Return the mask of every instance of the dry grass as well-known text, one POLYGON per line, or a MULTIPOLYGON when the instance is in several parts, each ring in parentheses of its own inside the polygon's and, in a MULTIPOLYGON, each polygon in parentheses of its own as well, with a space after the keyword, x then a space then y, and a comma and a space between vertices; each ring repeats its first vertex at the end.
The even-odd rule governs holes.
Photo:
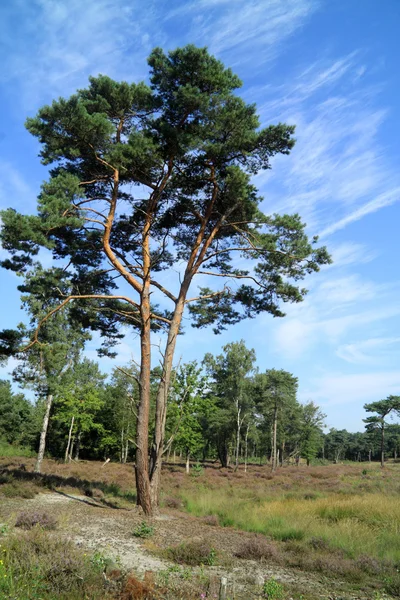
MULTIPOLYGON (((226 551, 245 559, 262 560, 339 578, 359 585, 382 586, 395 597, 400 597, 400 584, 398 570, 400 563, 400 506, 398 499, 400 488, 400 464, 391 464, 382 470, 376 465, 356 464, 282 468, 272 475, 268 467, 249 466, 248 472, 219 469, 216 465, 208 464, 197 478, 186 476, 183 465, 168 465, 163 468, 163 505, 169 510, 187 511, 213 526, 210 530, 222 540, 217 547, 225 551, 223 527, 232 527, 254 533, 254 539, 244 542, 241 548, 226 547, 226 551)), ((20 459, 0 459, 0 494, 9 493, 8 487, 26 487, 33 493, 41 486, 72 489, 97 497, 99 502, 114 502, 126 507, 135 500, 134 478, 132 465, 109 464, 104 467, 98 462, 82 462, 63 465, 53 461, 44 461, 44 477, 36 477, 33 473, 33 459, 25 459, 25 470, 20 468, 20 459)), ((191 549, 177 545, 170 548, 171 558, 184 564, 191 549)), ((197 563, 209 560, 205 557, 196 558, 197 563)))

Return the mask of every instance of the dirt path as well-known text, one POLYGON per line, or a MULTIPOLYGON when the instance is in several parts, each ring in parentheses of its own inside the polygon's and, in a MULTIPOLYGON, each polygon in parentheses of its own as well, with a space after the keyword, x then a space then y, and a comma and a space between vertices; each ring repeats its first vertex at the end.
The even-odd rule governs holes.
MULTIPOLYGON (((346 585, 335 582, 336 593, 332 593, 332 584, 325 579, 275 565, 246 560, 241 560, 234 557, 236 551, 246 538, 250 538, 251 534, 227 528, 215 527, 206 524, 202 520, 177 511, 164 510, 161 515, 148 521, 154 528, 154 536, 148 541, 140 540, 132 535, 133 530, 144 520, 135 508, 130 510, 109 508, 90 498, 63 492, 40 493, 33 500, 5 499, 1 501, 0 513, 2 519, 12 522, 19 510, 44 510, 57 517, 60 531, 84 547, 101 552, 123 566, 123 568, 142 575, 147 571, 173 573, 175 565, 160 556, 162 549, 187 541, 196 540, 205 540, 222 555, 227 557, 222 567, 205 567, 208 576, 217 582, 224 575, 244 599, 246 590, 261 589, 262 583, 272 577, 301 591, 303 598, 342 599, 367 598, 364 596, 345 595, 346 585)), ((193 572, 200 572, 200 568, 194 568, 193 572)))

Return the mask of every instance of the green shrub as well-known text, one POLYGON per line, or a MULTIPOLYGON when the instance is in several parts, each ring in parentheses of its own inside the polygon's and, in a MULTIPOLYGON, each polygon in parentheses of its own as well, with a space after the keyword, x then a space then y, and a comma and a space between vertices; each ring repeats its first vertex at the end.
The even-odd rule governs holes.
POLYGON ((9 443, 3 440, 0 440, 0 457, 32 457, 36 454, 30 449, 22 446, 9 444, 9 443))
POLYGON ((154 527, 150 525, 148 525, 144 520, 141 524, 134 529, 133 534, 135 537, 142 538, 148 538, 153 536, 154 532, 154 527))
POLYGON ((204 468, 198 463, 191 467, 190 475, 193 477, 198 477, 204 474, 204 468))
POLYGON ((282 585, 277 582, 273 577, 264 583, 263 588, 263 593, 265 597, 269 600, 280 600, 284 598, 284 589, 282 585))

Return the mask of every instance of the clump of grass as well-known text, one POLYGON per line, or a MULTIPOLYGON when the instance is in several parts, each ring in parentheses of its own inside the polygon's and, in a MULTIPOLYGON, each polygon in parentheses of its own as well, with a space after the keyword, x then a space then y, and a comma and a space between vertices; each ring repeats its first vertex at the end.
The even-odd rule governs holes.
POLYGON ((165 498, 163 502, 166 507, 170 508, 177 509, 181 508, 182 504, 182 503, 178 498, 171 496, 169 496, 165 498))
POLYGON ((216 526, 220 525, 218 516, 213 514, 209 514, 211 515, 206 515, 203 519, 203 521, 207 524, 211 526, 216 526))
POLYGON ((309 540, 309 544, 314 550, 321 551, 328 551, 330 550, 330 546, 329 542, 325 539, 321 537, 313 537, 309 540))
POLYGON ((133 536, 136 537, 146 539, 152 537, 154 534, 154 527, 148 524, 144 521, 142 523, 135 528, 133 532, 133 536))
POLYGON ((397 573, 390 576, 387 576, 384 580, 384 591, 386 592, 392 596, 398 598, 400 598, 400 575, 397 573))
POLYGON ((84 490, 84 494, 88 497, 92 498, 96 500, 102 500, 106 497, 103 491, 97 488, 93 487, 88 487, 84 490))
POLYGON ((0 493, 7 498, 14 498, 19 497, 25 499, 32 499, 36 496, 39 491, 35 485, 30 482, 24 482, 10 481, 10 483, 6 483, 0 486, 0 493))
POLYGON ((17 445, 13 445, 8 443, 3 440, 0 440, 0 457, 34 457, 34 452, 30 449, 23 446, 17 445))
POLYGON ((270 534, 274 539, 286 542, 286 541, 299 540, 297 541, 303 540, 305 536, 305 532, 303 530, 294 528, 283 528, 283 529, 271 532, 270 534))
POLYGON ((12 535, 3 542, 0 564, 0 597, 21 600, 26 600, 36 598, 44 600, 76 600, 87 598, 94 600, 102 600, 109 597, 104 588, 104 582, 101 569, 90 561, 90 557, 72 543, 61 539, 39 528, 36 527, 28 531, 12 535))
POLYGON ((266 540, 268 539, 261 535, 255 535, 243 543, 235 554, 238 558, 253 560, 272 560, 277 561, 279 558, 279 552, 275 546, 266 540))
POLYGON ((38 526, 46 530, 55 530, 57 526, 57 520, 53 516, 48 513, 44 511, 36 512, 22 511, 17 517, 16 521, 15 526, 26 530, 32 529, 33 527, 38 526))
POLYGON ((168 548, 166 552, 168 558, 179 564, 185 564, 191 566, 205 565, 212 566, 216 563, 217 557, 216 551, 205 539, 200 541, 194 541, 183 543, 173 547, 168 548))

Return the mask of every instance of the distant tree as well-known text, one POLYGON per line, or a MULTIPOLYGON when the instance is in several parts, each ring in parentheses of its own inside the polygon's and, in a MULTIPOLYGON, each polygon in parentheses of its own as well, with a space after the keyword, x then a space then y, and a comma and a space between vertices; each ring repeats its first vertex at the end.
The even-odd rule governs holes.
POLYGON ((104 394, 104 404, 99 417, 103 426, 104 433, 101 441, 101 445, 107 455, 109 452, 118 454, 120 462, 126 463, 128 459, 129 449, 134 443, 136 427, 137 411, 137 406, 139 397, 139 393, 137 380, 138 376, 136 365, 128 365, 127 367, 114 369, 110 383, 105 387, 104 394))
POLYGON ((249 350, 242 339, 240 342, 229 343, 223 347, 223 354, 213 357, 210 353, 205 356, 204 363, 213 382, 213 394, 217 397, 220 409, 224 411, 226 416, 231 415, 231 421, 235 434, 235 467, 238 468, 240 443, 243 423, 248 419, 253 407, 251 395, 247 379, 254 369, 255 353, 253 349, 249 350))
POLYGON ((257 404, 261 413, 269 424, 271 422, 271 465, 272 471, 275 471, 278 465, 277 446, 277 441, 278 423, 279 415, 284 415, 287 410, 296 403, 296 399, 298 384, 298 379, 288 372, 284 370, 269 369, 264 373, 257 374, 255 378, 255 385, 257 390, 258 400, 257 404))
POLYGON ((388 450, 390 452, 392 452, 393 458, 396 460, 398 457, 400 446, 400 424, 388 424, 386 430, 386 434, 388 450))
POLYGON ((58 394, 56 420, 68 427, 68 437, 65 452, 65 461, 71 460, 74 452, 74 459, 78 460, 82 442, 82 436, 94 429, 102 429, 102 425, 96 419, 104 403, 104 397, 101 390, 106 376, 101 373, 97 363, 85 358, 75 364, 73 369, 67 373, 63 390, 58 394))
POLYGON ((381 467, 384 468, 385 458, 385 428, 386 424, 385 420, 391 413, 395 412, 400 413, 400 396, 389 395, 386 399, 364 405, 364 409, 368 412, 374 412, 378 414, 364 419, 367 431, 370 431, 378 429, 380 431, 381 443, 381 467))
POLYGON ((24 274, 23 281, 18 287, 22 294, 21 298, 23 307, 28 314, 30 321, 28 325, 20 324, 16 330, 3 330, 0 334, 0 356, 13 356, 19 359, 19 363, 13 373, 13 378, 24 387, 33 389, 38 398, 38 404, 44 408, 37 460, 35 467, 35 472, 40 472, 46 445, 46 439, 54 397, 63 386, 63 377, 68 369, 77 361, 86 341, 90 336, 83 330, 72 316, 70 309, 63 312, 56 311, 52 318, 45 319, 55 308, 54 295, 49 294, 58 279, 56 275, 52 269, 43 269, 39 263, 35 263, 32 269, 24 274), (32 346, 29 352, 22 352, 21 347, 33 336, 38 322, 41 322, 41 341, 32 346), (45 402, 40 402, 45 397, 45 402))
POLYGON ((344 457, 349 445, 350 441, 350 434, 345 430, 338 430, 332 427, 328 433, 325 437, 325 451, 326 457, 331 459, 334 463, 338 463, 340 459, 344 457))
POLYGON ((21 393, 16 394, 12 391, 11 382, 4 380, 0 380, 0 439, 12 444, 30 444, 32 441, 32 434, 33 406, 21 393))
POLYGON ((313 402, 309 402, 301 407, 301 418, 300 441, 300 455, 306 459, 308 466, 311 460, 316 457, 322 443, 322 429, 326 415, 313 402))
POLYGON ((193 362, 182 365, 177 372, 171 390, 169 423, 167 429, 170 435, 167 442, 166 449, 172 444, 178 449, 184 452, 186 459, 186 472, 189 473, 190 458, 201 450, 204 443, 202 427, 202 419, 207 418, 211 408, 204 393, 205 381, 202 370, 194 360, 193 362))
MULTIPOLYGON (((129 324, 140 331, 140 395, 136 441, 136 478, 138 502, 149 515, 158 505, 168 396, 177 337, 180 332, 184 310, 188 307, 195 327, 213 325, 216 332, 230 325, 264 312, 283 317, 281 302, 300 302, 306 293, 296 283, 331 260, 325 248, 315 248, 316 237, 309 241, 299 215, 266 215, 259 210, 260 198, 250 179, 254 174, 269 169, 272 156, 291 152, 294 127, 280 123, 261 129, 255 105, 245 103, 235 92, 242 82, 204 49, 188 46, 166 54, 159 47, 149 55, 150 85, 119 83, 103 75, 91 78, 89 86, 67 99, 62 98, 41 109, 36 117, 27 119, 27 129, 40 140, 42 163, 52 166, 49 181, 42 185, 36 216, 21 215, 11 208, 2 212, 2 245, 13 257, 2 261, 4 267, 23 272, 41 246, 49 249, 62 267, 54 272, 59 280, 50 288, 61 310, 71 303, 77 304, 74 313, 85 328, 99 329, 109 346, 118 334, 118 328, 129 324), (167 334, 154 416, 153 439, 149 452, 151 333, 154 328, 167 334), (175 284, 169 276, 167 287, 156 275, 179 261, 183 265, 175 284), (216 287, 204 287, 192 297, 188 294, 196 275, 217 281, 216 287), (157 296, 171 305, 168 311, 150 303, 157 296), (124 282, 124 292, 116 290, 116 278, 124 282)), ((39 322, 30 347, 40 342, 43 320, 39 322)))

